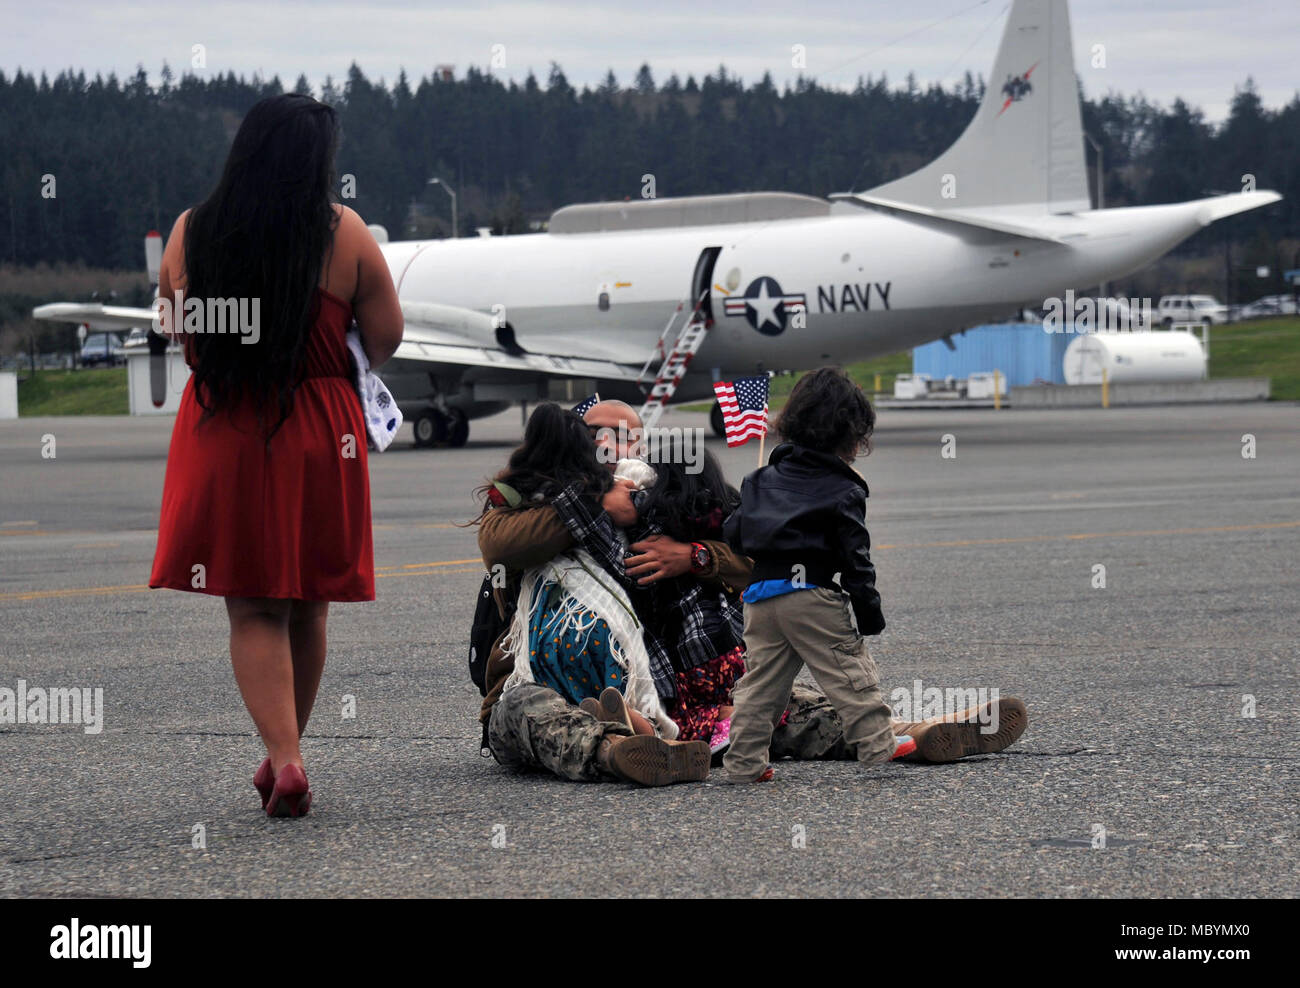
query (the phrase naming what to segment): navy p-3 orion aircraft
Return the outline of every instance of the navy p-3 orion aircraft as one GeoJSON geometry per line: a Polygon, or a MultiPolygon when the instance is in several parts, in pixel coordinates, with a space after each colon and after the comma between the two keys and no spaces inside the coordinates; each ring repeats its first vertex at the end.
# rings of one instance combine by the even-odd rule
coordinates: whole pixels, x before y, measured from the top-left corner
{"type": "MultiPolygon", "coordinates": [[[[407,322],[403,342],[381,373],[414,427],[417,445],[462,445],[471,419],[498,411],[513,402],[545,399],[556,381],[571,381],[570,396],[600,395],[643,404],[643,415],[651,425],[666,402],[712,399],[712,381],[773,370],[799,370],[904,350],[1053,297],[1139,270],[1213,221],[1280,200],[1274,191],[1246,191],[1175,204],[1096,210],[1090,208],[1067,0],[1014,0],[994,66],[983,102],[966,130],[946,152],[919,171],[864,192],[819,197],[769,192],[570,205],[553,213],[546,234],[383,243],[407,322]]],[[[36,316],[103,325],[107,309],[66,304],[37,308],[36,316]]],[[[143,325],[150,310],[127,310],[132,320],[107,325],[143,325]]]]}

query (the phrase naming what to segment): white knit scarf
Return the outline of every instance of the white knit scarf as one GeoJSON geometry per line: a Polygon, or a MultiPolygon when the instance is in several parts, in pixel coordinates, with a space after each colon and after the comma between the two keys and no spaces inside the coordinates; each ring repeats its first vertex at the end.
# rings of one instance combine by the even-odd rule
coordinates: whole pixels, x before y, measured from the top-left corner
{"type": "Polygon", "coordinates": [[[593,557],[582,548],[575,548],[523,573],[518,602],[509,632],[501,643],[502,650],[514,657],[513,671],[505,683],[504,691],[522,683],[534,682],[528,648],[529,630],[533,622],[540,619],[540,609],[547,598],[546,585],[553,583],[560,587],[563,595],[559,631],[582,633],[590,630],[598,618],[604,618],[610,632],[610,653],[624,673],[624,695],[629,705],[648,719],[662,738],[675,739],[680,731],[668,715],[656,691],[642,635],[643,631],[624,589],[601,569],[593,557]]]}

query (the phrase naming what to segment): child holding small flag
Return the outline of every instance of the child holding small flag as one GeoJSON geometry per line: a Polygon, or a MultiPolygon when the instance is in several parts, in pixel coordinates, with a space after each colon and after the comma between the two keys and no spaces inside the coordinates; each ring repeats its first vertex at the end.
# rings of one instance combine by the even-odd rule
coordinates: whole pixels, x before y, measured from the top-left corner
{"type": "Polygon", "coordinates": [[[752,581],[743,594],[746,672],[736,687],[729,749],[724,760],[725,781],[745,783],[771,779],[768,756],[773,730],[787,704],[798,672],[806,664],[843,722],[844,739],[865,765],[907,755],[917,747],[909,735],[894,736],[890,709],[881,694],[877,669],[862,636],[877,634],[885,627],[865,523],[866,482],[850,465],[857,456],[868,453],[876,415],[864,393],[842,370],[825,366],[800,379],[774,427],[785,441],[773,450],[769,464],[744,479],[740,505],[727,521],[724,535],[733,548],[754,560],[752,581]]]}

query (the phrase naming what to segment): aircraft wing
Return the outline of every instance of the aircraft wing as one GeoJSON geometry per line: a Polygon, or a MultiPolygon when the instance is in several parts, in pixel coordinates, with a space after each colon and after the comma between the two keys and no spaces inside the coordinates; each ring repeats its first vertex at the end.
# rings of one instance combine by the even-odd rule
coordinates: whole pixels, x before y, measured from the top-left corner
{"type": "Polygon", "coordinates": [[[155,313],[153,309],[118,306],[108,306],[98,303],[52,303],[36,307],[31,311],[34,318],[47,321],[80,324],[84,323],[97,330],[127,329],[152,325],[155,313]]]}
{"type": "MultiPolygon", "coordinates": [[[[518,372],[551,376],[636,381],[644,358],[631,347],[599,342],[603,333],[580,337],[564,336],[529,338],[527,351],[512,355],[496,343],[494,322],[491,316],[469,309],[427,302],[403,302],[401,306],[406,323],[403,339],[393,359],[504,372],[518,372]]],[[[51,303],[33,308],[33,316],[41,320],[89,325],[94,329],[123,329],[152,325],[153,309],[113,306],[96,303],[51,303]]]]}
{"type": "Polygon", "coordinates": [[[568,378],[588,378],[634,382],[638,379],[642,364],[633,365],[600,358],[526,352],[515,355],[495,347],[475,346],[467,341],[449,342],[421,330],[408,328],[400,345],[390,361],[408,361],[491,372],[490,376],[520,373],[568,378]]]}

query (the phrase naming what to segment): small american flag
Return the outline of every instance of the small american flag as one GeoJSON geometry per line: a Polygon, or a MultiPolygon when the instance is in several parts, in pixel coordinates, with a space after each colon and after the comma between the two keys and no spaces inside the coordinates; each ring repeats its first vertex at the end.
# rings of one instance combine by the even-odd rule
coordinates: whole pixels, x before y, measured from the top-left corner
{"type": "Polygon", "coordinates": [[[598,393],[594,393],[573,407],[572,411],[581,418],[588,410],[601,400],[598,393]]]}
{"type": "Polygon", "coordinates": [[[723,416],[726,440],[729,447],[742,445],[751,438],[765,436],[767,424],[768,376],[739,378],[733,382],[715,382],[714,387],[723,416]]]}

